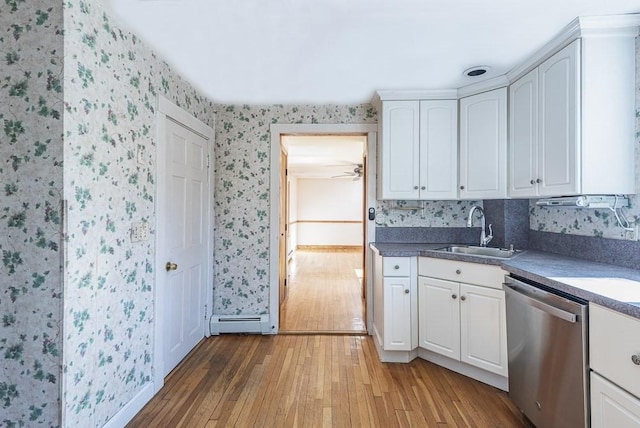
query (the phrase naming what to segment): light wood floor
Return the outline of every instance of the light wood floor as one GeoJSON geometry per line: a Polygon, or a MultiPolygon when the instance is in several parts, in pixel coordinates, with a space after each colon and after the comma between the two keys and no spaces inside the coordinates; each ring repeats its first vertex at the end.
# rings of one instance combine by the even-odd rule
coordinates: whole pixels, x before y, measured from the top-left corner
{"type": "Polygon", "coordinates": [[[281,306],[279,331],[283,333],[292,332],[357,332],[364,333],[366,329],[364,321],[364,302],[361,283],[356,273],[356,269],[362,271],[362,251],[354,250],[330,251],[324,250],[297,250],[292,264],[288,295],[281,306]]]}
{"type": "Polygon", "coordinates": [[[380,363],[371,336],[284,335],[272,336],[246,335],[223,335],[206,339],[168,378],[165,385],[128,426],[137,427],[415,427],[526,427],[521,416],[503,392],[419,359],[407,364],[380,363]]]}

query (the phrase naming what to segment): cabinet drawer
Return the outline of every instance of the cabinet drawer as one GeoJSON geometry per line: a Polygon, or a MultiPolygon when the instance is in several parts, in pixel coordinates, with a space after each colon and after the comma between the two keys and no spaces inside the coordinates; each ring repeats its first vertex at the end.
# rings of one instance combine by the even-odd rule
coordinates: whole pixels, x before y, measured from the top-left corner
{"type": "Polygon", "coordinates": [[[410,257],[383,257],[383,276],[388,277],[410,276],[410,257]]]}
{"type": "Polygon", "coordinates": [[[505,273],[500,267],[493,265],[487,265],[434,258],[420,257],[419,260],[418,275],[425,276],[458,282],[461,282],[499,289],[502,289],[502,285],[505,273]]]}
{"type": "Polygon", "coordinates": [[[590,304],[589,311],[590,367],[595,371],[636,396],[640,398],[640,364],[635,364],[632,360],[633,355],[640,359],[640,320],[628,316],[594,304],[590,304]]]}

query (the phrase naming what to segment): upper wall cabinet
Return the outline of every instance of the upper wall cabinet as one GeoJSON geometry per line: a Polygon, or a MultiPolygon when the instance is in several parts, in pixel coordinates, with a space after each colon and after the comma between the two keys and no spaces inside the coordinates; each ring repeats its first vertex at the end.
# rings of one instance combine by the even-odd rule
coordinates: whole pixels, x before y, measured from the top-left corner
{"type": "Polygon", "coordinates": [[[577,39],[541,63],[531,71],[513,82],[509,89],[510,103],[509,170],[509,196],[515,198],[533,198],[541,196],[561,196],[579,194],[627,194],[634,193],[635,71],[635,41],[627,29],[620,37],[610,33],[598,34],[577,39]]]}
{"type": "Polygon", "coordinates": [[[457,199],[457,102],[453,100],[407,100],[395,101],[382,101],[382,114],[380,122],[382,141],[379,147],[378,199],[409,200],[427,200],[457,199]]]}
{"type": "Polygon", "coordinates": [[[459,193],[460,199],[505,199],[507,192],[507,176],[506,172],[507,156],[507,88],[501,88],[460,99],[460,159],[459,166],[460,170],[459,193]]]}

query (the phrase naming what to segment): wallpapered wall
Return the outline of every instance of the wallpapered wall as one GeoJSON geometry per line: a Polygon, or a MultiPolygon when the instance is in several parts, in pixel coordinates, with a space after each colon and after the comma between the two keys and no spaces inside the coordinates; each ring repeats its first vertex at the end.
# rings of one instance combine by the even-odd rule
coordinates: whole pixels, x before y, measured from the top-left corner
{"type": "MultiPolygon", "coordinates": [[[[535,206],[535,201],[530,201],[530,229],[547,232],[563,233],[576,235],[593,236],[615,239],[624,239],[625,231],[619,227],[615,218],[611,211],[587,209],[572,209],[544,208],[535,206]]],[[[636,192],[640,192],[640,36],[636,40],[636,107],[635,176],[636,192]]],[[[630,207],[624,210],[629,220],[637,217],[640,225],[640,193],[630,197],[630,207]]]]}
{"type": "Polygon", "coordinates": [[[0,316],[0,427],[57,425],[59,420],[62,346],[61,309],[62,305],[61,246],[62,231],[61,208],[63,182],[62,161],[63,108],[62,93],[63,46],[62,31],[63,2],[38,2],[38,6],[25,2],[7,2],[0,6],[0,156],[0,316]]]}
{"type": "Polygon", "coordinates": [[[0,15],[2,76],[0,91],[4,102],[0,106],[0,160],[1,199],[0,216],[0,250],[2,254],[0,308],[0,354],[3,362],[0,380],[0,426],[59,426],[61,410],[65,426],[102,426],[151,379],[153,359],[153,307],[154,241],[130,244],[129,231],[131,221],[147,221],[155,229],[154,197],[156,168],[154,142],[156,97],[160,93],[211,126],[214,118],[212,103],[203,98],[131,34],[117,27],[103,12],[98,2],[71,1],[46,3],[6,2],[0,15]],[[61,203],[64,198],[68,203],[65,273],[61,276],[61,242],[63,218],[61,203]],[[139,146],[147,147],[145,163],[138,165],[135,154],[139,146]],[[64,278],[64,303],[61,297],[64,278]]]}
{"type": "Polygon", "coordinates": [[[101,426],[136,394],[152,378],[153,348],[154,241],[131,243],[129,235],[131,221],[147,221],[155,229],[154,207],[156,172],[154,139],[155,133],[155,108],[157,95],[162,94],[209,125],[213,125],[213,104],[200,96],[134,35],[118,27],[103,11],[97,2],[65,1],[65,143],[65,197],[68,201],[67,279],[64,303],[64,384],[65,424],[69,426],[101,426]],[[135,157],[139,146],[147,147],[145,162],[140,165],[135,157]]]}

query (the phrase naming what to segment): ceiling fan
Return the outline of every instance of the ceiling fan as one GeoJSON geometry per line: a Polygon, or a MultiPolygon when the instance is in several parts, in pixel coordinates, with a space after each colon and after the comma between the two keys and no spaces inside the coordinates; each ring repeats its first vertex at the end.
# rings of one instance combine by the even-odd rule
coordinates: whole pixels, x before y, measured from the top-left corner
{"type": "Polygon", "coordinates": [[[340,175],[330,177],[332,178],[353,177],[353,181],[356,181],[363,177],[363,164],[354,164],[355,166],[353,170],[351,171],[346,171],[342,174],[340,175]]]}

